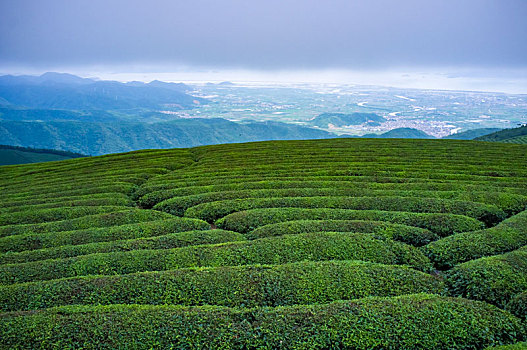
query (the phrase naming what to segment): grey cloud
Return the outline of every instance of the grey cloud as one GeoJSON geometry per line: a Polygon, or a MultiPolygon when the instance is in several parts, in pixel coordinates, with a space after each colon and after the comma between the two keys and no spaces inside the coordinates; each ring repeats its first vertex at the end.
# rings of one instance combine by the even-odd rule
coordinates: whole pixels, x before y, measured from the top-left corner
{"type": "Polygon", "coordinates": [[[259,1],[237,0],[148,1],[128,0],[49,0],[2,0],[0,4],[0,65],[46,66],[104,64],[149,64],[202,66],[207,67],[267,69],[314,68],[381,68],[405,66],[462,66],[527,67],[527,0],[446,0],[438,1],[404,0],[400,1],[382,0],[355,1],[343,0],[266,0],[259,1]]]}

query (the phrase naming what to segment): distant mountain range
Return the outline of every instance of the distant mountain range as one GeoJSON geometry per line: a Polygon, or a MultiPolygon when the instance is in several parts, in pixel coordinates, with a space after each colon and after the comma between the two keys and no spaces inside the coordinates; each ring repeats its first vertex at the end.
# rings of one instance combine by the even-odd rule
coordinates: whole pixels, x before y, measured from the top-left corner
{"type": "MultiPolygon", "coordinates": [[[[173,148],[225,143],[274,140],[311,139],[338,137],[333,133],[321,129],[330,129],[330,125],[338,128],[353,125],[376,126],[387,120],[376,113],[323,113],[307,122],[308,126],[303,126],[278,122],[258,122],[240,123],[218,118],[182,118],[168,111],[188,110],[211,101],[190,95],[194,88],[182,83],[169,83],[155,80],[149,83],[135,81],[127,83],[95,80],[62,73],[46,73],[40,76],[0,76],[0,144],[70,151],[93,155],[122,152],[147,148],[173,148]]],[[[381,138],[434,138],[422,131],[410,128],[399,128],[380,134],[367,134],[362,137],[381,138]]],[[[497,131],[494,129],[477,129],[456,134],[446,137],[456,139],[469,139],[497,131]]],[[[507,132],[511,137],[518,136],[516,132],[507,132]]],[[[224,86],[232,86],[230,82],[222,82],[224,86]]]]}
{"type": "Polygon", "coordinates": [[[189,88],[183,84],[176,84],[154,81],[148,84],[139,82],[123,83],[112,81],[96,81],[91,79],[81,78],[70,74],[56,73],[46,73],[40,76],[0,76],[0,103],[4,105],[14,105],[41,109],[96,110],[108,110],[142,108],[157,109],[167,106],[178,109],[191,108],[207,100],[191,96],[185,93],[189,88]]]}
{"type": "Polygon", "coordinates": [[[127,83],[111,81],[99,81],[62,73],[46,73],[40,76],[0,76],[0,143],[38,148],[50,148],[96,155],[148,148],[188,147],[211,144],[286,139],[310,139],[336,137],[332,133],[307,127],[282,123],[237,123],[222,119],[182,119],[176,115],[159,112],[164,110],[174,111],[193,108],[209,101],[188,94],[193,88],[181,83],[169,83],[155,80],[149,83],[135,81],[127,83]]]}

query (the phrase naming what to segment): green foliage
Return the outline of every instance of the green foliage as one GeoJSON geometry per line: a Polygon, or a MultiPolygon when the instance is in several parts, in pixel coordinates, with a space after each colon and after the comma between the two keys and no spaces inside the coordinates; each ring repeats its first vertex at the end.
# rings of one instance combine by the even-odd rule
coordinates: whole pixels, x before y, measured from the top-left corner
{"type": "Polygon", "coordinates": [[[243,233],[247,233],[261,226],[287,221],[296,220],[363,220],[384,221],[423,228],[428,230],[441,236],[447,236],[454,233],[477,230],[483,228],[483,224],[475,219],[460,215],[435,213],[418,213],[362,210],[332,209],[323,208],[317,209],[291,208],[264,208],[237,212],[226,216],[216,221],[217,226],[225,229],[243,233]]]}
{"type": "Polygon", "coordinates": [[[458,265],[448,272],[446,280],[451,294],[454,296],[461,296],[476,300],[482,300],[503,307],[515,295],[527,289],[527,245],[517,250],[505,254],[473,260],[458,265]]]}
{"type": "Polygon", "coordinates": [[[92,243],[77,245],[63,245],[58,247],[34,250],[28,250],[21,252],[14,252],[0,253],[0,264],[4,264],[21,263],[49,259],[65,258],[98,253],[153,249],[167,249],[194,245],[219,243],[245,240],[244,236],[238,233],[221,230],[204,230],[205,227],[198,231],[185,231],[186,229],[193,228],[204,222],[182,221],[177,221],[173,222],[165,220],[155,227],[144,225],[143,227],[151,231],[137,230],[140,234],[150,233],[155,236],[143,238],[92,243]],[[178,232],[161,235],[160,234],[168,232],[178,231],[183,229],[183,232],[178,232]]]}
{"type": "MultiPolygon", "coordinates": [[[[404,211],[422,213],[447,213],[470,216],[484,222],[489,226],[502,221],[506,216],[504,212],[495,206],[477,203],[442,199],[424,198],[389,197],[286,197],[281,198],[235,199],[206,203],[194,206],[185,211],[185,216],[198,218],[209,222],[213,222],[218,219],[234,212],[245,210],[260,208],[294,207],[315,208],[352,209],[360,210],[404,211]]],[[[156,205],[154,209],[171,213],[171,207],[168,201],[156,205]]]]}
{"type": "Polygon", "coordinates": [[[407,243],[416,246],[420,246],[438,238],[438,236],[424,229],[397,224],[373,221],[343,220],[295,220],[275,224],[271,224],[260,227],[245,235],[249,239],[253,239],[276,236],[287,234],[297,234],[309,232],[322,232],[326,231],[333,232],[350,232],[371,233],[376,236],[388,238],[407,243]]]}
{"type": "Polygon", "coordinates": [[[388,298],[368,298],[351,301],[341,301],[323,305],[294,306],[271,308],[237,309],[206,306],[201,307],[120,305],[106,306],[74,306],[55,308],[34,312],[21,312],[2,314],[0,346],[7,348],[96,348],[100,349],[133,348],[194,349],[198,348],[221,349],[277,349],[282,348],[299,349],[370,349],[374,348],[397,349],[471,349],[500,344],[508,344],[525,340],[525,331],[519,320],[511,315],[490,305],[457,298],[449,298],[425,294],[388,298]]]}
{"type": "Polygon", "coordinates": [[[525,319],[523,320],[527,319],[527,290],[523,292],[518,294],[511,299],[506,305],[506,309],[510,312],[518,317],[525,319]]]}
{"type": "Polygon", "coordinates": [[[428,244],[424,249],[425,254],[431,259],[435,266],[441,269],[449,268],[453,267],[457,264],[481,257],[504,253],[513,250],[517,249],[527,244],[527,210],[505,220],[496,226],[488,229],[472,232],[459,233],[428,244]]]}
{"type": "Polygon", "coordinates": [[[303,262],[281,265],[258,265],[248,266],[186,269],[113,276],[93,276],[26,283],[0,287],[0,310],[7,311],[39,309],[48,307],[73,304],[150,304],[213,305],[247,307],[323,303],[339,300],[347,300],[371,296],[393,296],[423,292],[444,295],[445,287],[441,280],[428,274],[401,266],[386,265],[356,261],[328,261],[326,262],[303,262]]]}
{"type": "Polygon", "coordinates": [[[182,248],[150,250],[136,250],[124,252],[101,253],[61,259],[47,260],[16,264],[0,265],[0,284],[7,284],[95,274],[124,274],[145,271],[158,271],[189,267],[245,265],[250,264],[280,264],[308,260],[314,261],[335,260],[361,260],[386,264],[404,264],[427,272],[431,267],[429,260],[417,249],[404,243],[379,239],[367,234],[339,233],[310,233],[308,234],[288,235],[244,242],[234,242],[212,245],[191,246],[182,248]]]}

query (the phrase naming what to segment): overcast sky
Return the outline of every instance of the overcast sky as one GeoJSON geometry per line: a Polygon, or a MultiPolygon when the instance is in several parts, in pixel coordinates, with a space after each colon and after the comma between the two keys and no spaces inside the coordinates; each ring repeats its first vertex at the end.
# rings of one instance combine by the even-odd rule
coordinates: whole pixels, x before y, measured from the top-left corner
{"type": "Polygon", "coordinates": [[[61,70],[82,71],[96,75],[98,70],[108,72],[161,72],[254,71],[263,72],[286,71],[319,71],[324,70],[366,72],[399,71],[425,71],[432,74],[459,72],[488,72],[495,79],[501,70],[506,76],[518,79],[516,72],[527,71],[527,0],[363,0],[154,0],[0,0],[0,72],[61,70]]]}

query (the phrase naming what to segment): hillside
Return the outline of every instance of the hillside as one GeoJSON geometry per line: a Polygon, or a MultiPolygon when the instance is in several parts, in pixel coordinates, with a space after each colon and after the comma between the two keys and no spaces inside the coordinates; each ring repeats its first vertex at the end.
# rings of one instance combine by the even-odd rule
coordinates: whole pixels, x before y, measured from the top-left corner
{"type": "Polygon", "coordinates": [[[366,123],[373,126],[378,125],[386,120],[385,118],[376,114],[372,113],[353,113],[349,114],[339,113],[323,113],[308,122],[311,125],[326,128],[328,128],[330,124],[336,127],[340,127],[354,125],[360,125],[366,123]]]}
{"type": "Polygon", "coordinates": [[[26,121],[0,121],[0,144],[20,145],[36,148],[50,148],[70,151],[93,155],[98,155],[143,149],[162,148],[179,148],[215,144],[254,141],[300,139],[316,139],[333,137],[331,133],[321,130],[289,124],[273,122],[254,122],[245,124],[237,123],[218,118],[214,119],[195,119],[179,119],[168,122],[153,123],[117,122],[106,122],[102,123],[75,121],[50,121],[46,122],[26,121]]]}
{"type": "Polygon", "coordinates": [[[22,147],[9,146],[0,144],[0,165],[10,165],[32,163],[54,161],[83,157],[85,155],[69,152],[45,149],[37,149],[22,147]]]}
{"type": "Polygon", "coordinates": [[[460,132],[450,135],[443,137],[443,139],[468,140],[472,140],[475,138],[487,135],[501,130],[503,129],[495,128],[479,128],[477,129],[473,129],[460,132]]]}
{"type": "Polygon", "coordinates": [[[497,142],[508,142],[515,143],[512,139],[518,138],[520,141],[522,136],[527,136],[527,124],[517,128],[506,129],[483,136],[474,139],[480,141],[497,142]]]}
{"type": "Polygon", "coordinates": [[[412,128],[396,128],[381,134],[368,134],[361,136],[364,138],[386,138],[419,139],[433,139],[434,137],[420,130],[412,128]]]}
{"type": "Polygon", "coordinates": [[[333,139],[305,141],[281,141],[207,146],[187,149],[149,150],[49,163],[0,167],[0,318],[0,348],[166,348],[369,349],[477,349],[526,341],[525,316],[527,281],[527,148],[522,145],[446,140],[333,139]]]}

